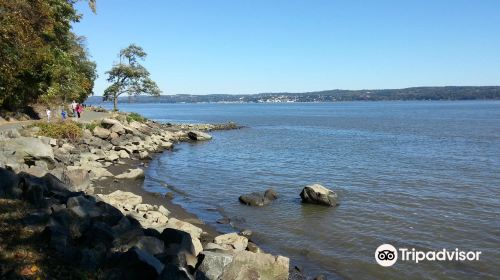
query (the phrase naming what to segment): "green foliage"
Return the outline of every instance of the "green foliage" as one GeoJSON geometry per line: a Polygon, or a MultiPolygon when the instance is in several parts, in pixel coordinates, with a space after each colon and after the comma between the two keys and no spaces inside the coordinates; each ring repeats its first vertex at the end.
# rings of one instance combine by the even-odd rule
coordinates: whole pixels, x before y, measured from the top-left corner
{"type": "Polygon", "coordinates": [[[127,114],[127,120],[129,123],[133,121],[135,121],[143,123],[147,121],[147,118],[146,118],[139,114],[134,112],[127,114]]]}
{"type": "Polygon", "coordinates": [[[74,141],[82,137],[83,132],[81,126],[77,123],[73,121],[69,120],[65,121],[50,123],[46,123],[40,122],[33,125],[40,128],[39,136],[44,136],[57,139],[66,139],[74,141]]]}
{"type": "Polygon", "coordinates": [[[117,111],[117,106],[118,98],[121,94],[126,93],[132,95],[148,94],[156,96],[160,95],[161,92],[156,83],[149,78],[150,73],[143,66],[138,63],[138,60],[144,60],[146,54],[143,49],[139,46],[132,44],[126,48],[121,50],[119,56],[120,62],[112,67],[113,68],[105,73],[108,74],[107,82],[113,83],[104,91],[103,100],[114,100],[114,110],[117,111]]]}
{"type": "Polygon", "coordinates": [[[90,123],[82,124],[79,124],[82,129],[87,129],[91,131],[93,131],[96,127],[101,126],[100,123],[94,122],[90,123]]]}
{"type": "MultiPolygon", "coordinates": [[[[82,101],[91,94],[96,76],[95,63],[89,61],[83,38],[75,35],[71,30],[71,24],[80,20],[81,16],[76,11],[74,6],[77,1],[71,0],[0,0],[0,108],[11,110],[16,110],[30,104],[40,101],[47,103],[53,103],[61,101],[77,100],[82,101]]],[[[95,1],[90,1],[89,5],[95,7],[95,1]]]]}

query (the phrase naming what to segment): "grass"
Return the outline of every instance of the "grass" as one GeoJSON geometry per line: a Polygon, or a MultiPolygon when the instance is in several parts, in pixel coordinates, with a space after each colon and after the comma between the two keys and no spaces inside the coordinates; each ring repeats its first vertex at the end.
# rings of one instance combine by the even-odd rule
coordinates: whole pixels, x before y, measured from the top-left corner
{"type": "Polygon", "coordinates": [[[143,123],[147,121],[147,118],[146,118],[139,114],[134,112],[127,114],[127,120],[129,123],[133,121],[135,121],[143,123]]]}
{"type": "Polygon", "coordinates": [[[74,141],[82,137],[83,131],[81,125],[71,120],[56,122],[50,123],[46,123],[40,122],[33,125],[40,128],[38,135],[40,136],[44,136],[57,139],[66,139],[74,141]]]}

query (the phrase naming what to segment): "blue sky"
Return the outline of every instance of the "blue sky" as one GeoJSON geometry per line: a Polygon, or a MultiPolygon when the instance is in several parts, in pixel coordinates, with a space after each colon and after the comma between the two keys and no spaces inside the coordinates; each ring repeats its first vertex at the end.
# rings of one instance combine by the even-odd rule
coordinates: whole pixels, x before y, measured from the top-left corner
{"type": "Polygon", "coordinates": [[[96,82],[95,93],[100,96],[107,85],[105,72],[111,68],[120,50],[132,43],[142,46],[149,55],[144,63],[165,94],[209,94],[213,93],[244,94],[264,92],[298,92],[331,89],[364,89],[454,85],[500,85],[500,1],[492,0],[469,1],[453,0],[418,1],[294,0],[141,0],[97,0],[97,15],[92,14],[84,2],[78,5],[80,12],[84,14],[82,21],[74,26],[75,33],[87,37],[87,46],[92,57],[97,62],[99,78],[96,82]]]}

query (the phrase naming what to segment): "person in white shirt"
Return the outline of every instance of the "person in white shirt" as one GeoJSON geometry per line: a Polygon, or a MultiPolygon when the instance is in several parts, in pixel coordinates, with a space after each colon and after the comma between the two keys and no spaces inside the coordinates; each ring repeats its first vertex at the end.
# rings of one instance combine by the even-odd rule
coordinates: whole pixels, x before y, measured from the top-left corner
{"type": "Polygon", "coordinates": [[[71,104],[72,111],[72,115],[75,116],[77,105],[77,104],[73,99],[73,102],[71,104]]]}
{"type": "Polygon", "coordinates": [[[47,108],[46,112],[47,116],[47,122],[50,122],[51,111],[50,108],[47,108]]]}

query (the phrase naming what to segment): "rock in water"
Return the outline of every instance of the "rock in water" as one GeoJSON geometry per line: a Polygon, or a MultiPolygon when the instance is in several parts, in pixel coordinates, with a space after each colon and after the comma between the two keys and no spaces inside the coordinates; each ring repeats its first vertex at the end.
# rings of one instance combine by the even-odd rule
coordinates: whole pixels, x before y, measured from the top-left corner
{"type": "Polygon", "coordinates": [[[264,193],[260,193],[256,192],[248,194],[242,195],[239,197],[239,201],[244,204],[251,206],[263,206],[269,204],[278,198],[278,196],[277,192],[272,189],[267,189],[264,193]]]}
{"type": "Polygon", "coordinates": [[[199,131],[189,131],[187,134],[188,138],[195,141],[204,141],[212,139],[212,136],[206,133],[199,131]]]}
{"type": "Polygon", "coordinates": [[[301,199],[302,197],[302,202],[330,206],[337,206],[337,194],[334,192],[318,184],[314,184],[305,187],[300,194],[301,199]]]}

